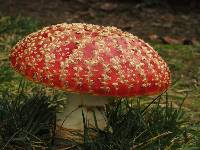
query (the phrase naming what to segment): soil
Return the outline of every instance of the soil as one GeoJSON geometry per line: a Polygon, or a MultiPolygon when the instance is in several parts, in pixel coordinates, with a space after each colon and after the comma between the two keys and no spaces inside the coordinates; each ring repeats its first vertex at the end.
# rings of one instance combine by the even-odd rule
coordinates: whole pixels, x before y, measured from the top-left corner
{"type": "Polygon", "coordinates": [[[200,12],[197,10],[193,10],[189,8],[185,11],[182,9],[181,11],[167,6],[157,7],[150,7],[145,5],[129,3],[120,3],[119,1],[101,2],[90,0],[87,3],[87,0],[21,0],[16,1],[12,0],[0,0],[0,15],[14,15],[29,16],[38,20],[44,25],[55,24],[65,22],[69,23],[76,22],[81,22],[104,25],[116,26],[147,40],[151,39],[152,36],[164,37],[166,36],[178,39],[195,39],[200,40],[200,12]]]}

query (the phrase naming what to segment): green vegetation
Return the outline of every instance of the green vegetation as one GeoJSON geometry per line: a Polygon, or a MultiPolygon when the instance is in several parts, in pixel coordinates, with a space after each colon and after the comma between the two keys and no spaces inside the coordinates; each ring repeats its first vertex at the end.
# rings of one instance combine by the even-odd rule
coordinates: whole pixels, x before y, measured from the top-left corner
{"type": "Polygon", "coordinates": [[[16,83],[17,79],[18,81],[22,78],[20,76],[13,71],[14,70],[10,68],[8,58],[9,60],[9,52],[12,47],[13,46],[21,39],[26,35],[38,29],[39,25],[37,21],[30,19],[32,18],[15,17],[5,16],[7,17],[1,17],[0,20],[0,66],[0,89],[13,88],[17,89],[16,83]]]}
{"type": "Polygon", "coordinates": [[[51,140],[51,133],[49,129],[53,127],[55,119],[55,108],[49,108],[48,102],[52,97],[48,97],[41,92],[37,92],[25,94],[22,89],[18,91],[16,95],[9,91],[5,91],[1,93],[0,102],[0,120],[1,124],[0,135],[0,147],[3,149],[24,149],[43,148],[47,147],[47,145],[51,140]]]}
{"type": "Polygon", "coordinates": [[[9,149],[22,148],[28,149],[37,148],[50,148],[56,145],[60,146],[59,143],[62,142],[62,146],[68,147],[72,146],[78,149],[86,149],[90,150],[99,149],[119,149],[128,150],[132,147],[142,149],[157,149],[159,148],[164,149],[169,147],[172,148],[176,148],[180,147],[183,139],[187,138],[186,134],[184,135],[185,130],[184,126],[186,122],[183,111],[180,106],[178,109],[174,109],[166,94],[166,96],[158,96],[154,101],[156,102],[150,106],[145,106],[140,104],[141,99],[139,98],[132,101],[125,99],[120,100],[120,99],[114,101],[106,107],[106,111],[108,122],[106,130],[101,130],[97,128],[88,128],[86,122],[85,124],[84,143],[75,143],[75,141],[68,141],[60,139],[53,139],[55,123],[55,114],[56,107],[49,107],[52,105],[48,102],[60,100],[58,95],[48,95],[43,88],[37,89],[33,88],[31,91],[26,88],[21,84],[17,93],[13,93],[10,91],[5,91],[1,93],[0,102],[0,120],[1,124],[0,137],[0,144],[3,149],[11,148],[9,149]],[[88,135],[92,132],[98,135],[92,141],[88,135]],[[164,106],[160,105],[163,97],[166,104],[164,106]]]}
{"type": "Polygon", "coordinates": [[[134,149],[163,149],[167,150],[174,149],[187,149],[197,150],[200,146],[200,102],[198,102],[200,89],[198,81],[200,80],[200,65],[199,61],[200,57],[200,45],[169,45],[158,43],[152,43],[153,46],[168,63],[172,74],[173,84],[170,90],[162,96],[158,96],[155,102],[149,107],[145,109],[153,99],[148,97],[140,98],[136,98],[130,101],[122,100],[118,100],[107,106],[108,128],[104,131],[97,129],[88,129],[85,124],[84,144],[76,143],[76,142],[57,139],[52,140],[55,121],[55,107],[60,109],[63,105],[58,105],[58,102],[62,101],[64,95],[60,91],[52,92],[52,90],[44,88],[40,85],[38,91],[38,85],[28,82],[26,88],[18,88],[19,84],[22,79],[9,65],[9,51],[15,43],[26,35],[40,28],[38,22],[30,18],[18,17],[8,17],[0,17],[0,147],[7,149],[42,149],[55,147],[55,145],[59,146],[60,141],[63,145],[77,149],[109,149],[107,150],[119,149],[128,150],[131,146],[134,149]],[[89,139],[87,132],[95,132],[98,136],[93,140],[89,139]],[[37,88],[32,88],[32,86],[37,88]]]}

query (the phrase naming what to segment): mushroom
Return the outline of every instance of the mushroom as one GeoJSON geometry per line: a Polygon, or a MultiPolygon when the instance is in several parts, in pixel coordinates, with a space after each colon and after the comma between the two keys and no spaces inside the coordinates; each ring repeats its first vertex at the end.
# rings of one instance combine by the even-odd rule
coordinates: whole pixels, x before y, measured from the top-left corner
{"type": "Polygon", "coordinates": [[[30,80],[69,92],[68,99],[64,112],[57,114],[57,128],[59,132],[58,135],[68,138],[68,134],[64,134],[68,131],[83,131],[83,123],[82,112],[83,112],[90,127],[94,126],[94,118],[93,114],[95,113],[98,127],[102,129],[106,126],[106,120],[104,114],[104,105],[108,103],[109,97],[124,97],[150,95],[161,93],[169,87],[170,83],[170,72],[166,63],[151,46],[132,34],[123,31],[115,27],[107,27],[89,24],[79,23],[75,23],[69,24],[63,23],[44,28],[27,36],[15,45],[11,51],[10,58],[11,66],[18,72],[30,80]]]}

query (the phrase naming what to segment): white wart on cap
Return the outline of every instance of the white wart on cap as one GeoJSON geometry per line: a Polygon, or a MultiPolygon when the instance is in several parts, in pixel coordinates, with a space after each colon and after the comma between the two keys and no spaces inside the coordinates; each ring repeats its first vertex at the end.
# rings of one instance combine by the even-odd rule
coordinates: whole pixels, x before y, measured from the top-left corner
{"type": "Polygon", "coordinates": [[[70,24],[64,23],[43,28],[43,29],[29,35],[15,45],[11,52],[10,59],[12,67],[27,78],[36,82],[43,83],[49,86],[58,88],[63,90],[81,93],[90,93],[96,95],[100,95],[117,96],[121,97],[125,96],[129,96],[152,95],[166,90],[170,84],[170,72],[167,65],[154,49],[142,40],[131,34],[120,30],[115,27],[107,27],[89,24],[76,23],[70,24]]]}

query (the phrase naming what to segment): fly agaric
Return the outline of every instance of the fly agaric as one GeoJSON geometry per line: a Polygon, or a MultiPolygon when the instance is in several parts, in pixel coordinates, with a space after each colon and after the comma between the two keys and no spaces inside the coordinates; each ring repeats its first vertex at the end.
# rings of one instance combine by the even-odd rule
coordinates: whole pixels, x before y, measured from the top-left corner
{"type": "Polygon", "coordinates": [[[97,121],[99,128],[104,128],[106,120],[100,108],[104,108],[104,105],[108,103],[109,96],[116,97],[124,97],[150,95],[161,93],[169,87],[170,83],[170,70],[165,62],[152,47],[137,37],[127,32],[125,32],[115,27],[107,27],[89,24],[77,23],[70,24],[62,23],[64,24],[53,25],[42,29],[29,35],[15,45],[11,52],[10,56],[11,66],[18,72],[34,82],[42,83],[48,86],[64,90],[69,92],[68,102],[63,113],[57,115],[57,128],[62,131],[58,134],[64,134],[68,130],[83,130],[83,125],[82,112],[86,115],[89,126],[94,126],[93,112],[95,112],[97,121]]]}

